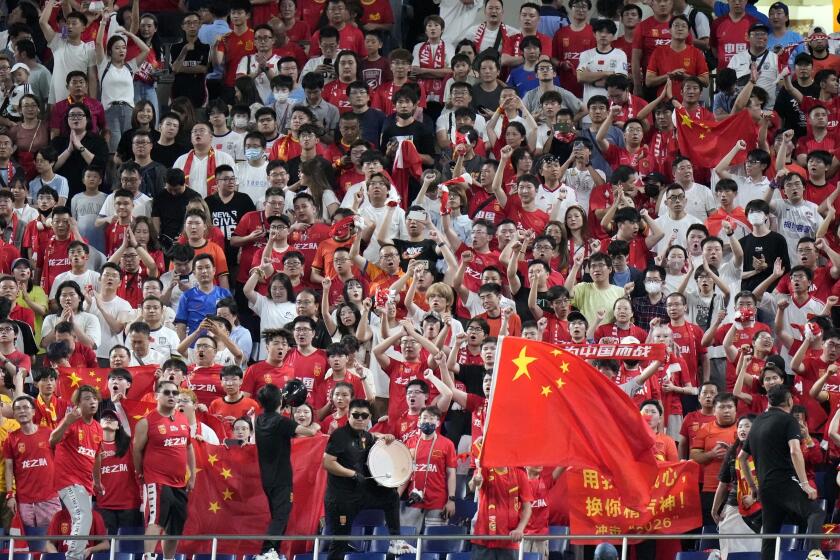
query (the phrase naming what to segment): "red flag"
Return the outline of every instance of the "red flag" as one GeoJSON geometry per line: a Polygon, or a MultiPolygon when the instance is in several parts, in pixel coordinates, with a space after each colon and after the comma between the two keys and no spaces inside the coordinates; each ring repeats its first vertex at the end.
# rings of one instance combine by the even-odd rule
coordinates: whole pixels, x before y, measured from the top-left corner
{"type": "Polygon", "coordinates": [[[156,409],[157,404],[154,402],[135,399],[125,398],[120,400],[120,404],[125,412],[130,426],[133,432],[135,426],[140,419],[144,418],[147,414],[156,409]]]}
{"type": "Polygon", "coordinates": [[[498,347],[480,462],[482,467],[555,466],[594,468],[610,476],[628,505],[646,505],[650,497],[650,488],[658,474],[653,452],[654,441],[637,408],[630,399],[615,383],[578,357],[553,345],[514,337],[502,337],[498,347]],[[551,438],[550,445],[546,445],[546,436],[551,438]]]}
{"type": "Polygon", "coordinates": [[[690,159],[695,167],[705,167],[714,168],[738,140],[745,140],[748,149],[739,152],[732,163],[740,163],[744,160],[749,149],[755,148],[757,141],[757,128],[751,116],[749,111],[743,110],[721,121],[708,121],[694,120],[683,108],[676,111],[677,131],[679,150],[682,155],[690,159]]]}
{"type": "Polygon", "coordinates": [[[422,163],[420,155],[412,141],[408,140],[400,140],[396,155],[392,169],[392,178],[397,192],[401,198],[401,204],[404,210],[407,210],[411,202],[408,195],[409,179],[412,176],[418,179],[422,172],[422,163]]]}
{"type": "MultiPolygon", "coordinates": [[[[68,367],[58,367],[59,376],[58,380],[57,395],[70,399],[74,391],[81,385],[90,385],[96,387],[100,391],[102,398],[110,398],[110,393],[107,382],[109,374],[112,368],[90,368],[68,367]]],[[[138,398],[154,389],[154,375],[158,366],[153,365],[124,368],[131,373],[133,381],[128,393],[138,398]]]]}
{"type": "MultiPolygon", "coordinates": [[[[313,437],[297,438],[292,441],[292,450],[291,455],[293,475],[293,493],[292,508],[286,532],[287,535],[310,535],[318,533],[320,519],[323,515],[323,501],[326,485],[326,472],[321,466],[324,451],[329,438],[322,433],[313,437]]],[[[312,552],[314,543],[310,541],[284,541],[281,546],[281,551],[287,559],[292,559],[296,553],[312,552]]]]}
{"type": "Polygon", "coordinates": [[[610,479],[591,469],[571,469],[567,478],[567,498],[570,508],[571,534],[679,534],[689,531],[703,524],[699,491],[700,466],[692,460],[676,463],[664,463],[659,465],[659,473],[651,489],[650,502],[639,508],[625,506],[622,497],[610,479]]]}

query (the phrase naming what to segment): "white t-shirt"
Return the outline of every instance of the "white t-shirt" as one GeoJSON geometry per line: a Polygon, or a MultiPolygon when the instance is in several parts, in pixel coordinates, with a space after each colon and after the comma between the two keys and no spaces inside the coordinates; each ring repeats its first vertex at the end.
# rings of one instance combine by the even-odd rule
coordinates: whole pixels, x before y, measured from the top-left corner
{"type": "MultiPolygon", "coordinates": [[[[576,191],[565,184],[561,183],[557,189],[550,191],[546,188],[544,184],[539,186],[536,193],[535,202],[537,209],[544,211],[550,215],[562,194],[563,198],[560,202],[561,206],[567,208],[572,205],[577,203],[576,191]]],[[[565,209],[561,211],[561,221],[565,216],[565,209]]]]}
{"type": "Polygon", "coordinates": [[[672,233],[676,233],[677,236],[674,244],[686,247],[687,243],[686,237],[689,227],[694,224],[702,224],[703,222],[690,214],[686,214],[681,218],[677,220],[671,218],[667,211],[654,220],[664,233],[663,238],[657,244],[653,250],[658,253],[670,240],[672,233]]]}
{"type": "MultiPolygon", "coordinates": [[[[580,170],[573,166],[568,168],[561,181],[573,190],[578,204],[582,206],[588,215],[590,197],[595,185],[594,179],[588,170],[580,170]]],[[[606,179],[604,172],[600,170],[595,170],[602,178],[606,179]]]]}
{"type": "Polygon", "coordinates": [[[798,257],[796,250],[798,240],[804,237],[814,238],[822,219],[818,211],[818,207],[815,203],[805,200],[795,205],[788,200],[783,200],[774,203],[774,214],[777,220],[777,230],[786,240],[791,263],[797,262],[798,257]]]}
{"type": "MultiPolygon", "coordinates": [[[[266,170],[268,163],[264,159],[260,166],[254,167],[248,162],[239,163],[236,173],[239,191],[248,195],[256,206],[258,201],[264,198],[265,192],[269,185],[269,181],[267,175],[266,170]]],[[[288,209],[293,206],[287,206],[288,209]]]]}
{"type": "Polygon", "coordinates": [[[100,273],[92,270],[86,270],[80,275],[76,275],[72,273],[72,269],[57,275],[52,285],[49,295],[49,299],[55,299],[57,288],[62,282],[70,280],[76,282],[84,293],[87,285],[92,285],[95,291],[99,289],[99,283],[100,273]]]}
{"type": "MultiPolygon", "coordinates": [[[[92,339],[94,343],[97,347],[101,344],[102,336],[99,319],[95,315],[83,311],[74,313],[74,323],[78,324],[83,332],[92,339]]],[[[51,334],[54,330],[56,324],[61,321],[60,315],[52,313],[46,316],[42,325],[42,338],[51,334]]]]}
{"type": "MultiPolygon", "coordinates": [[[[345,195],[342,199],[340,206],[344,208],[351,208],[353,204],[355,193],[361,190],[363,194],[363,204],[369,203],[367,193],[366,185],[364,181],[361,181],[350,186],[346,191],[345,195]]],[[[400,198],[396,188],[392,185],[389,186],[389,198],[399,200],[400,198]]],[[[286,207],[291,208],[287,201],[286,207]]]]}
{"type": "Polygon", "coordinates": [[[133,351],[130,354],[131,357],[129,367],[145,365],[161,365],[168,359],[169,355],[158,352],[150,346],[147,355],[141,358],[133,351]]]}
{"type": "Polygon", "coordinates": [[[99,322],[101,337],[101,341],[96,350],[97,358],[108,358],[110,351],[115,345],[123,343],[122,330],[113,332],[100,311],[102,309],[115,318],[122,312],[130,311],[132,308],[128,302],[116,295],[111,301],[103,303],[101,308],[95,299],[92,300],[89,312],[96,316],[99,322]]]}
{"type": "MultiPolygon", "coordinates": [[[[686,204],[685,209],[686,213],[695,217],[703,223],[712,212],[716,211],[718,205],[712,190],[704,185],[696,183],[692,183],[690,187],[685,190],[686,200],[686,204]]],[[[668,211],[663,197],[658,210],[658,215],[665,215],[668,211]]]]}
{"type": "Polygon", "coordinates": [[[125,103],[132,107],[134,106],[134,89],[133,85],[134,81],[134,67],[129,63],[124,63],[120,68],[112,63],[108,56],[102,62],[97,65],[101,97],[101,101],[104,109],[106,110],[115,102],[125,103]]]}
{"type": "MultiPolygon", "coordinates": [[[[272,91],[269,77],[266,72],[259,72],[260,68],[256,55],[247,55],[240,59],[236,72],[236,76],[247,75],[255,76],[254,81],[258,92],[264,104],[268,104],[272,91]]],[[[265,64],[270,68],[279,68],[280,57],[274,53],[265,64]]]]}
{"type": "MultiPolygon", "coordinates": [[[[457,128],[455,116],[455,109],[444,109],[436,121],[435,126],[435,131],[446,130],[451,142],[455,143],[456,139],[455,135],[457,131],[457,128]]],[[[477,131],[483,131],[486,127],[486,121],[482,115],[476,113],[473,128],[477,131]]]]}
{"type": "MultiPolygon", "coordinates": [[[[580,54],[578,69],[581,69],[593,72],[610,72],[627,76],[629,67],[626,54],[622,49],[612,48],[607,52],[602,54],[596,47],[585,51],[580,54]]],[[[605,87],[596,86],[590,83],[584,83],[583,96],[583,102],[587,103],[590,98],[595,95],[600,95],[607,96],[607,91],[605,87]]]]}
{"type": "MultiPolygon", "coordinates": [[[[483,34],[481,42],[476,49],[479,53],[494,46],[499,30],[492,30],[488,27],[485,26],[484,34],[483,34]]],[[[469,27],[460,39],[467,38],[471,40],[475,45],[477,37],[477,31],[483,22],[469,27]]],[[[509,25],[505,25],[505,30],[508,37],[519,33],[518,29],[509,25]]],[[[497,51],[501,52],[503,45],[503,41],[500,41],[497,51]]]]}
{"type": "Polygon", "coordinates": [[[167,359],[177,353],[176,349],[180,342],[177,332],[165,326],[162,326],[158,329],[150,332],[151,341],[150,348],[162,355],[167,359]]]}
{"type": "MultiPolygon", "coordinates": [[[[431,51],[430,62],[434,61],[436,56],[438,56],[437,50],[443,48],[442,59],[444,69],[450,67],[450,60],[455,53],[454,48],[450,45],[441,40],[437,45],[429,45],[431,51]]],[[[418,42],[413,49],[413,65],[420,67],[420,56],[419,58],[420,49],[425,42],[418,42]]],[[[437,95],[427,92],[427,99],[431,101],[443,101],[437,95]]],[[[443,78],[441,80],[446,81],[443,78]]]]}
{"type": "MultiPolygon", "coordinates": [[[[200,194],[202,198],[208,197],[207,186],[207,166],[208,156],[202,157],[195,155],[192,161],[192,165],[190,170],[188,186],[200,194]]],[[[224,165],[228,165],[236,171],[235,161],[231,156],[224,152],[216,151],[215,156],[216,166],[224,165]]],[[[173,165],[173,168],[184,170],[191,151],[180,156],[173,165]]]]}
{"type": "MultiPolygon", "coordinates": [[[[260,329],[263,330],[281,328],[293,320],[297,315],[295,304],[292,302],[277,303],[273,302],[266,297],[260,294],[256,294],[256,302],[248,305],[260,319],[260,329]]],[[[264,360],[266,356],[266,349],[265,342],[260,340],[259,360],[264,360]]]]}
{"type": "Polygon", "coordinates": [[[244,141],[245,135],[230,130],[228,133],[220,136],[213,134],[212,147],[217,152],[224,152],[238,162],[244,161],[244,141]]]}
{"type": "MultiPolygon", "coordinates": [[[[180,288],[179,284],[175,284],[170,295],[170,304],[168,308],[177,309],[180,298],[183,293],[180,288]]],[[[175,275],[175,271],[167,271],[161,275],[160,279],[163,284],[165,291],[172,282],[175,275]]],[[[191,274],[189,283],[190,287],[194,287],[198,284],[194,274],[191,274]]]]}
{"type": "MultiPolygon", "coordinates": [[[[397,207],[393,214],[391,224],[386,236],[392,239],[407,239],[408,235],[404,211],[401,207],[397,207]]],[[[388,207],[375,208],[370,203],[366,202],[360,208],[358,214],[368,219],[377,224],[377,229],[384,220],[388,207]]],[[[380,246],[376,238],[376,232],[375,232],[362,256],[370,262],[377,262],[379,258],[379,252],[380,246]]]]}
{"type": "Polygon", "coordinates": [[[730,60],[728,67],[736,71],[736,77],[740,78],[749,75],[751,71],[751,66],[760,64],[756,86],[761,87],[768,95],[768,103],[764,106],[772,108],[774,106],[777,90],[777,84],[780,72],[779,62],[776,53],[770,50],[754,59],[748,49],[735,54],[730,60]]]}
{"type": "Polygon", "coordinates": [[[57,100],[65,99],[68,95],[66,84],[66,75],[72,71],[80,71],[87,74],[90,66],[94,65],[95,60],[94,55],[94,42],[83,43],[72,45],[57,32],[48,45],[53,54],[53,77],[49,97],[49,104],[55,104],[57,100]]]}
{"type": "MultiPolygon", "coordinates": [[[[142,192],[138,192],[137,196],[134,199],[134,207],[132,212],[132,216],[135,217],[141,216],[150,217],[151,213],[152,199],[142,192]]],[[[115,215],[114,200],[114,193],[110,193],[106,198],[99,213],[99,217],[111,217],[115,215]]]]}

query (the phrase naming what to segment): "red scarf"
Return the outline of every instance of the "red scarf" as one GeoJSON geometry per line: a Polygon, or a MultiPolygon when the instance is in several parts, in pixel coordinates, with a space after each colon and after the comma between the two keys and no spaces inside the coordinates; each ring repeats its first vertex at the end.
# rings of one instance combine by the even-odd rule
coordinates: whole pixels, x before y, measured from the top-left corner
{"type": "MultiPolygon", "coordinates": [[[[207,177],[206,181],[207,189],[207,197],[216,193],[216,179],[215,175],[216,169],[216,164],[215,151],[211,148],[208,153],[207,168],[207,177]]],[[[188,187],[190,186],[190,174],[195,154],[194,150],[191,150],[188,155],[184,168],[185,182],[188,187]]]]}
{"type": "Polygon", "coordinates": [[[11,185],[11,183],[15,175],[15,168],[11,161],[12,160],[8,161],[6,165],[7,175],[7,185],[11,185]]]}
{"type": "MultiPolygon", "coordinates": [[[[445,45],[443,41],[439,42],[433,53],[431,44],[428,41],[421,44],[418,55],[420,68],[437,69],[441,69],[446,67],[446,60],[445,45]]],[[[444,80],[440,79],[421,79],[420,82],[425,86],[427,93],[427,99],[431,101],[442,101],[444,94],[444,80]]]]}
{"type": "MultiPolygon", "coordinates": [[[[476,31],[474,42],[476,51],[482,50],[481,45],[487,26],[486,22],[481,23],[476,31]]],[[[501,41],[496,40],[498,41],[500,46],[503,44],[504,40],[507,36],[506,30],[506,26],[502,23],[499,28],[497,32],[501,34],[501,41]]]]}

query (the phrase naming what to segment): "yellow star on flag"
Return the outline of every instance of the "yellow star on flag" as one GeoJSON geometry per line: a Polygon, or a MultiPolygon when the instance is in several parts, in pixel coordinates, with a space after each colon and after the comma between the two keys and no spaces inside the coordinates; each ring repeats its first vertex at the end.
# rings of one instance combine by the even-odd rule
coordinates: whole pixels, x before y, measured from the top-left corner
{"type": "Polygon", "coordinates": [[[218,502],[210,502],[208,510],[215,514],[221,509],[221,508],[218,502]]]}
{"type": "Polygon", "coordinates": [[[568,362],[563,362],[560,364],[560,368],[563,373],[568,373],[569,371],[569,366],[568,362]]]}
{"type": "Polygon", "coordinates": [[[563,353],[562,351],[558,349],[555,349],[551,351],[551,354],[556,357],[562,355],[563,353]]]}
{"type": "Polygon", "coordinates": [[[542,386],[541,393],[542,396],[547,397],[552,393],[550,386],[542,386]]]}
{"type": "Polygon", "coordinates": [[[684,126],[691,128],[691,126],[693,122],[689,115],[684,113],[680,115],[681,120],[684,126]]]}
{"type": "Polygon", "coordinates": [[[700,133],[699,135],[699,139],[704,139],[705,137],[705,133],[700,133]]]}
{"type": "Polygon", "coordinates": [[[223,492],[223,496],[225,501],[233,500],[232,499],[234,492],[228,488],[226,488],[223,492]]]}
{"type": "Polygon", "coordinates": [[[561,379],[563,378],[557,378],[555,382],[556,385],[558,389],[562,389],[565,384],[565,382],[561,379]]]}
{"type": "Polygon", "coordinates": [[[513,379],[513,382],[522,376],[527,376],[530,381],[531,377],[527,369],[528,365],[536,361],[536,358],[527,356],[526,353],[527,348],[523,347],[520,352],[518,357],[512,360],[512,361],[518,368],[513,379]]]}
{"type": "Polygon", "coordinates": [[[70,374],[71,386],[74,387],[78,387],[82,378],[77,375],[75,371],[74,371],[70,374]]]}
{"type": "Polygon", "coordinates": [[[217,461],[218,461],[218,457],[217,456],[213,454],[209,454],[208,457],[208,462],[212,465],[210,466],[214,466],[217,461]]]}
{"type": "Polygon", "coordinates": [[[232,477],[232,473],[230,469],[228,468],[223,468],[221,471],[221,476],[226,479],[232,477]]]}

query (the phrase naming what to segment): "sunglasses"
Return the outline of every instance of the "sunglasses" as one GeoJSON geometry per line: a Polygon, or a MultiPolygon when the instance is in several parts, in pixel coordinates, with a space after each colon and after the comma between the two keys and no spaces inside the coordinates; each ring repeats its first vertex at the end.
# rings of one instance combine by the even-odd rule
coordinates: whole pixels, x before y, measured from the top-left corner
{"type": "Polygon", "coordinates": [[[370,413],[364,412],[355,412],[351,413],[352,418],[358,420],[366,420],[370,418],[370,413]]]}
{"type": "Polygon", "coordinates": [[[169,396],[177,396],[179,395],[179,391],[175,390],[164,390],[160,392],[163,396],[171,397],[169,396]]]}

